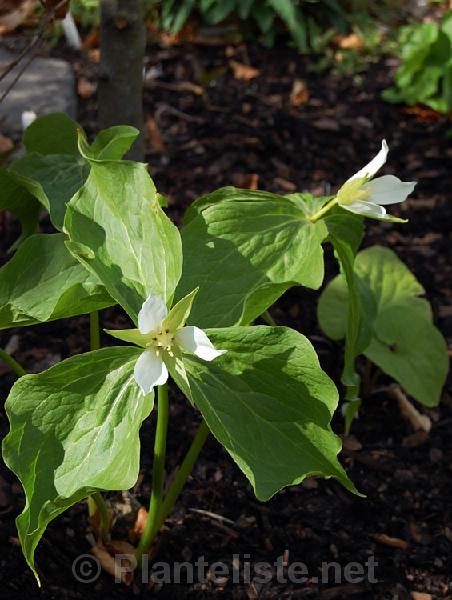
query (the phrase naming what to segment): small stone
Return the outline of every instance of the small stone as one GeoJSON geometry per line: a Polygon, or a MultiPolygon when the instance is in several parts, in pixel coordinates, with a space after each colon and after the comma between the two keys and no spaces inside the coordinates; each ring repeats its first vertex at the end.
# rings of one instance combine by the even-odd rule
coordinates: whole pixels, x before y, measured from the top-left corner
{"type": "MultiPolygon", "coordinates": [[[[0,116],[3,132],[14,137],[20,136],[22,132],[22,114],[27,111],[34,111],[38,116],[52,112],[64,112],[72,117],[76,117],[77,102],[75,93],[74,78],[71,66],[68,62],[59,59],[38,57],[34,59],[21,75],[0,105],[0,116]]],[[[23,64],[21,61],[0,83],[0,95],[3,94],[16,76],[23,64]]],[[[8,64],[15,60],[16,55],[0,47],[0,64],[8,64]]]]}

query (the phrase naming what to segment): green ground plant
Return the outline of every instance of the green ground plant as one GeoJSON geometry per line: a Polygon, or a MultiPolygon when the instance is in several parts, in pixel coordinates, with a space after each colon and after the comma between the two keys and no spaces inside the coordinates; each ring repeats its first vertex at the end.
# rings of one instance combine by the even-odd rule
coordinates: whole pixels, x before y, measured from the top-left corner
{"type": "Polygon", "coordinates": [[[33,553],[49,522],[76,503],[88,497],[101,516],[103,536],[108,536],[109,522],[102,491],[130,489],[137,481],[140,464],[139,429],[153,410],[157,412],[150,506],[146,527],[132,559],[137,567],[146,556],[188,477],[209,433],[213,434],[248,479],[258,500],[266,501],[285,486],[299,483],[309,476],[335,478],[351,492],[358,493],[337,458],[342,442],[329,425],[340,400],[336,386],[322,369],[312,344],[300,333],[288,327],[253,325],[262,314],[268,322],[268,309],[286,290],[298,284],[318,290],[324,280],[323,245],[332,243],[343,274],[324,290],[318,311],[325,331],[334,338],[345,337],[343,384],[349,422],[359,403],[360,382],[355,362],[362,352],[425,404],[436,405],[444,378],[447,354],[443,340],[432,324],[430,309],[415,278],[390,253],[378,248],[359,252],[366,218],[404,222],[386,212],[385,206],[403,201],[414,190],[414,182],[403,182],[393,175],[374,177],[385,162],[389,150],[385,140],[376,156],[342,185],[334,196],[316,197],[310,194],[277,195],[269,192],[222,188],[196,200],[187,211],[181,232],[166,216],[146,165],[122,159],[139,132],[131,127],[116,127],[100,132],[90,145],[80,127],[63,114],[53,114],[36,120],[24,133],[26,155],[0,174],[7,185],[0,206],[18,215],[24,228],[11,260],[0,269],[0,329],[13,328],[83,314],[91,314],[90,352],[73,356],[38,374],[29,375],[8,355],[1,353],[19,377],[5,403],[11,429],[3,443],[3,458],[25,488],[26,506],[16,522],[25,559],[37,576],[33,553]],[[202,422],[173,482],[164,494],[166,443],[170,403],[167,384],[169,376],[202,422]],[[130,318],[130,328],[106,331],[118,344],[100,348],[98,310],[117,304],[130,318]],[[414,339],[400,312],[412,312],[419,320],[422,351],[408,353],[414,339]],[[56,233],[35,233],[40,206],[48,212],[56,233]],[[411,386],[409,369],[415,367],[433,381],[411,386]],[[400,274],[396,282],[390,273],[395,269],[400,274]]]}

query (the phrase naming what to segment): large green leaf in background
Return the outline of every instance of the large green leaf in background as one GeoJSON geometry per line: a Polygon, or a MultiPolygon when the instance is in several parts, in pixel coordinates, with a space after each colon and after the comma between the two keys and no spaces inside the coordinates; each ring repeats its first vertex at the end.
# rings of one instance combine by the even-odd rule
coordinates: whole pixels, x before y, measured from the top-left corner
{"type": "MultiPolygon", "coordinates": [[[[176,293],[179,299],[199,285],[200,289],[190,315],[189,322],[201,327],[249,324],[270,306],[285,290],[296,284],[318,289],[323,279],[323,252],[321,244],[327,234],[326,226],[321,222],[313,224],[306,218],[304,209],[296,199],[266,192],[245,190],[228,187],[219,190],[200,199],[188,210],[182,234],[184,261],[182,277],[176,293]]],[[[322,205],[323,199],[318,199],[318,208],[322,205]]]]}
{"type": "Polygon", "coordinates": [[[338,394],[334,384],[320,367],[317,356],[310,342],[302,335],[288,328],[256,326],[206,330],[215,347],[228,350],[225,354],[209,363],[186,354],[183,358],[191,399],[201,412],[213,434],[227,450],[250,481],[259,500],[267,500],[284,486],[295,484],[312,475],[335,478],[352,491],[356,491],[337,459],[341,444],[340,439],[331,431],[330,422],[338,402],[338,394]]]}
{"type": "MultiPolygon", "coordinates": [[[[429,303],[420,296],[425,290],[409,270],[390,249],[375,246],[358,253],[355,263],[355,277],[358,282],[358,291],[363,309],[362,316],[365,326],[370,333],[366,341],[359,350],[383,370],[394,378],[419,402],[430,406],[438,404],[448,369],[448,359],[446,343],[432,321],[432,315],[429,303]]],[[[325,333],[333,339],[341,339],[345,335],[347,310],[349,298],[343,275],[339,275],[328,284],[320,298],[318,308],[319,323],[325,333]]]]}
{"type": "Polygon", "coordinates": [[[0,329],[35,324],[41,322],[87,313],[115,304],[96,276],[88,272],[69,252],[65,246],[66,235],[62,234],[35,234],[24,241],[12,259],[0,269],[0,329]]]}
{"type": "Polygon", "coordinates": [[[13,245],[13,249],[19,246],[22,241],[35,232],[38,224],[39,218],[40,205],[30,193],[19,183],[14,175],[10,173],[4,168],[0,166],[0,211],[6,210],[12,213],[21,223],[22,231],[20,236],[13,245]]]}
{"type": "Polygon", "coordinates": [[[127,152],[139,133],[137,129],[127,126],[116,126],[99,132],[91,146],[84,142],[84,148],[89,156],[82,156],[77,145],[79,136],[83,139],[83,133],[78,125],[64,114],[56,113],[36,119],[25,132],[24,141],[29,153],[14,163],[11,168],[23,186],[42,203],[49,213],[52,223],[57,230],[62,230],[67,203],[84,184],[90,171],[90,165],[87,159],[96,160],[119,160],[127,152]],[[61,131],[61,135],[55,136],[55,131],[61,131]]]}
{"type": "Polygon", "coordinates": [[[63,222],[67,204],[72,197],[84,184],[89,174],[89,165],[80,155],[62,154],[40,154],[32,152],[17,161],[12,165],[11,170],[26,189],[42,203],[49,213],[51,221],[55,228],[61,231],[63,227],[63,222]]]}
{"type": "Polygon", "coordinates": [[[142,303],[151,292],[170,302],[179,279],[182,267],[182,257],[180,237],[178,230],[161,209],[158,202],[155,188],[144,164],[123,161],[101,162],[92,161],[90,174],[86,183],[68,205],[64,226],[69,236],[68,248],[89,270],[97,275],[112,297],[124,308],[135,323],[142,303]]]}
{"type": "Polygon", "coordinates": [[[30,124],[25,131],[23,137],[23,141],[28,153],[34,152],[45,155],[60,154],[79,156],[78,145],[78,131],[81,130],[81,126],[64,113],[52,113],[38,118],[30,124]]]}
{"type": "Polygon", "coordinates": [[[26,492],[26,505],[17,522],[21,545],[28,564],[34,570],[34,551],[48,523],[62,512],[97,489],[112,490],[124,490],[134,485],[138,477],[140,444],[138,432],[142,422],[152,410],[153,395],[144,396],[134,381],[133,368],[141,349],[132,347],[117,347],[104,349],[70,358],[40,374],[23,376],[13,387],[5,406],[12,428],[3,443],[3,456],[7,465],[19,478],[26,492]]]}

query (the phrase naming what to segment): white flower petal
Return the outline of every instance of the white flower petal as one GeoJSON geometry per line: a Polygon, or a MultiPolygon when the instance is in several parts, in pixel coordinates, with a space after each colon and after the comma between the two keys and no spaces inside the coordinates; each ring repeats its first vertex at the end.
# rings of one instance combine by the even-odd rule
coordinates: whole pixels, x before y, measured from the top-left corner
{"type": "Polygon", "coordinates": [[[168,380],[168,372],[165,363],[163,362],[161,354],[157,355],[156,351],[152,348],[151,348],[144,351],[139,357],[134,368],[134,374],[135,380],[142,390],[145,395],[149,393],[155,385],[156,386],[163,385],[168,380]]]}
{"type": "Polygon", "coordinates": [[[175,337],[176,343],[186,350],[193,353],[200,358],[206,361],[211,361],[226,352],[226,350],[217,350],[213,345],[204,331],[197,327],[191,326],[186,326],[176,332],[175,337]]]}
{"type": "Polygon", "coordinates": [[[416,182],[404,182],[393,175],[386,175],[375,179],[363,185],[363,188],[368,190],[370,193],[366,201],[381,205],[386,205],[403,202],[413,191],[416,184],[416,182]]]}
{"type": "Polygon", "coordinates": [[[387,214],[385,209],[383,207],[373,203],[359,200],[348,205],[342,205],[342,209],[343,208],[351,212],[372,218],[384,218],[387,214]]]}
{"type": "Polygon", "coordinates": [[[382,145],[381,149],[375,157],[364,167],[352,176],[349,180],[360,178],[371,177],[385,164],[387,156],[389,149],[386,140],[382,140],[382,145]]]}
{"type": "Polygon", "coordinates": [[[163,321],[167,315],[167,309],[164,300],[158,296],[150,294],[146,300],[142,305],[138,315],[138,328],[141,334],[146,334],[152,332],[161,327],[163,321]]]}

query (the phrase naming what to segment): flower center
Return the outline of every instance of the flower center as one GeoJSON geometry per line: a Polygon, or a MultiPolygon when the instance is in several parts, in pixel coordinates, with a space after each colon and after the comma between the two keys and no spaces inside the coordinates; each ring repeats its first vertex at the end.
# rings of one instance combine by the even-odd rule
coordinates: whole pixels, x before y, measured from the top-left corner
{"type": "Polygon", "coordinates": [[[168,351],[170,350],[173,344],[174,339],[174,335],[167,329],[163,329],[159,332],[154,332],[151,336],[151,341],[148,345],[153,346],[158,350],[160,349],[168,351]]]}
{"type": "Polygon", "coordinates": [[[339,190],[337,194],[338,203],[344,205],[349,205],[357,201],[364,200],[370,196],[370,190],[364,189],[363,184],[367,182],[367,178],[359,178],[346,182],[339,190]]]}

